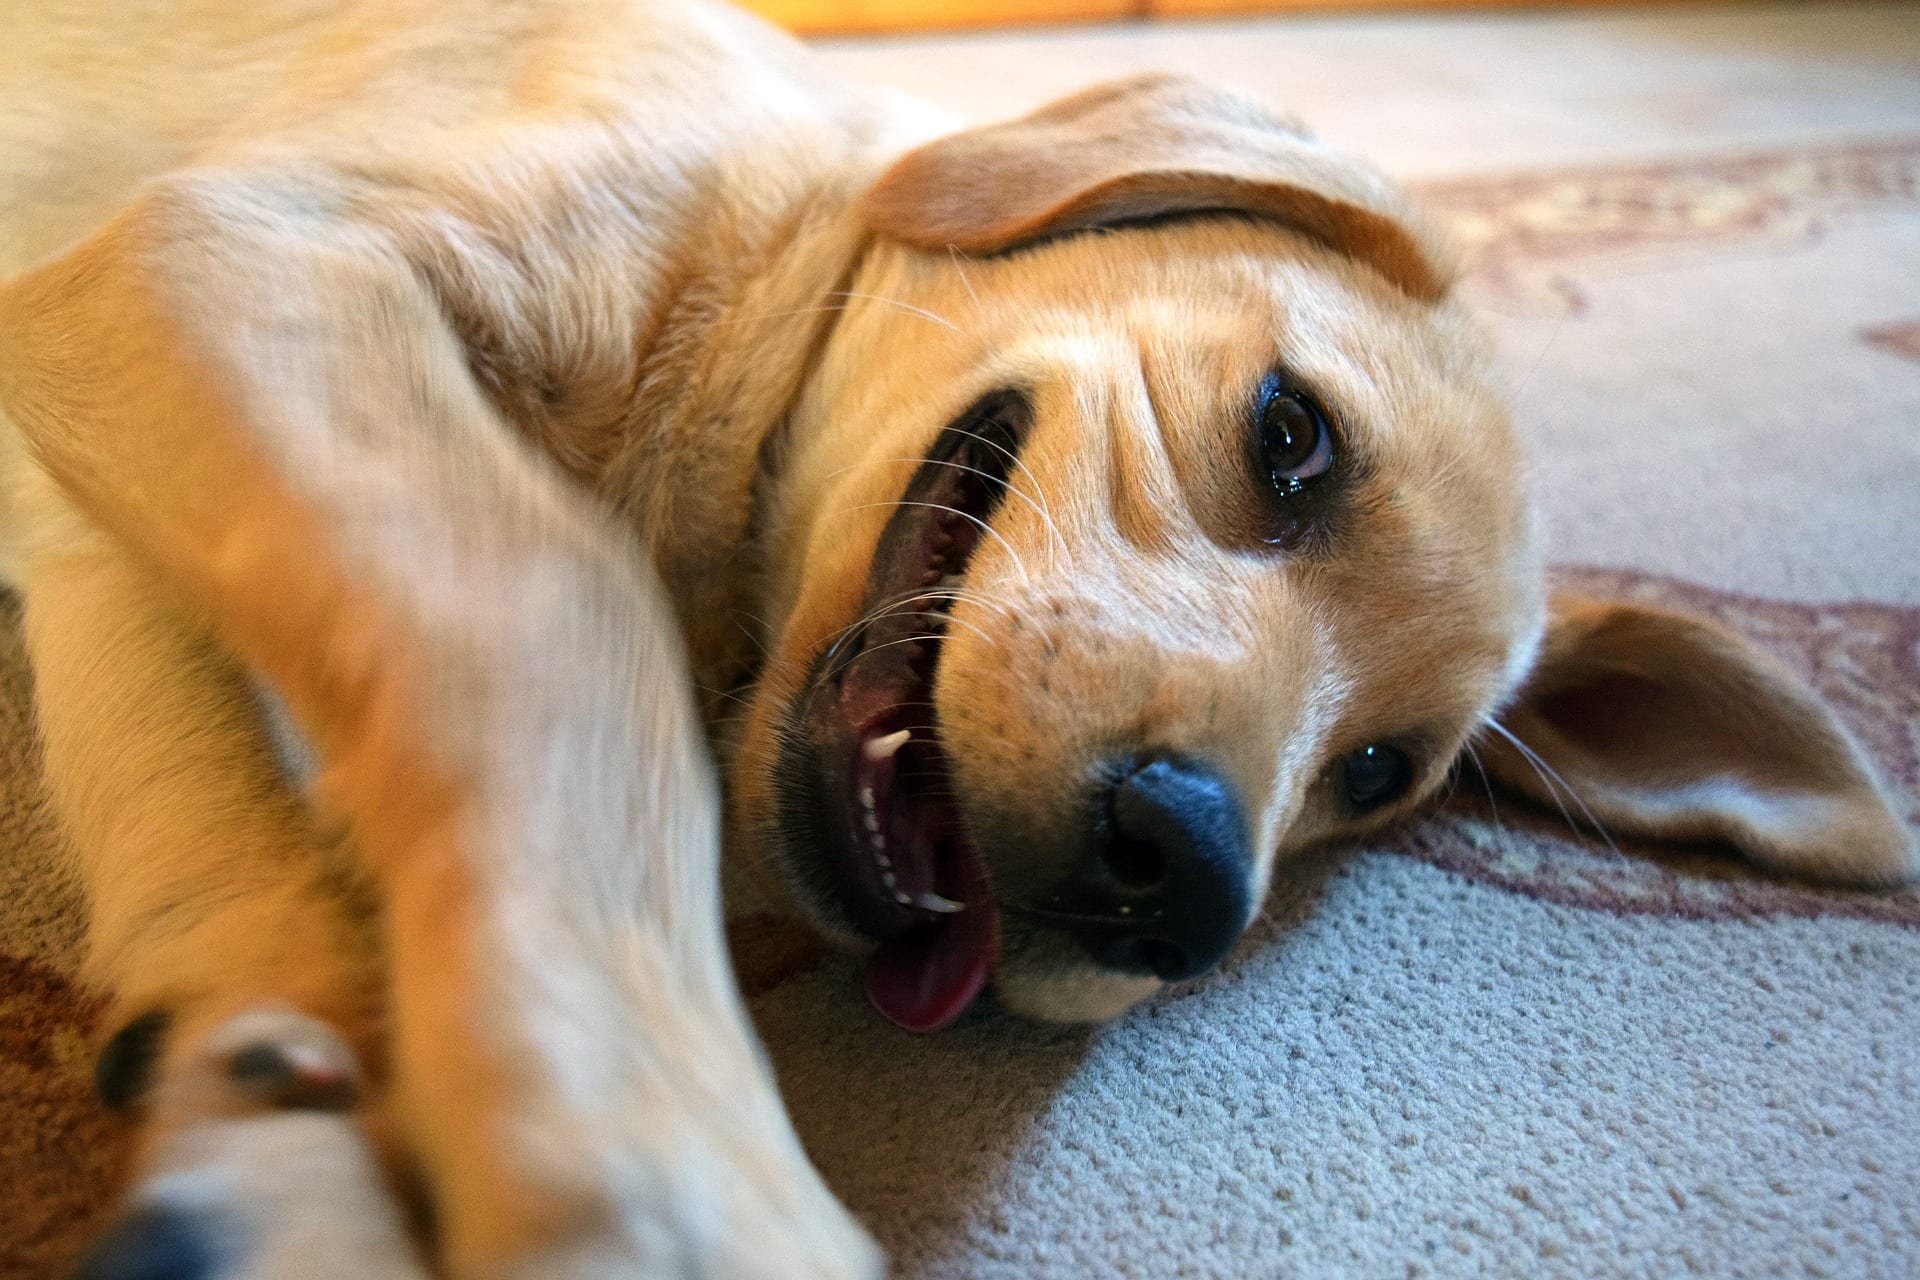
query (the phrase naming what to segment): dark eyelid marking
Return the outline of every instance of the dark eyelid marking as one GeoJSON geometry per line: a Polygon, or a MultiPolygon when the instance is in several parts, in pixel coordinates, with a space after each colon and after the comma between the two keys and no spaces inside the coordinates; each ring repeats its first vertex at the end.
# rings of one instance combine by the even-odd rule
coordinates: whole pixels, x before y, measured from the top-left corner
{"type": "Polygon", "coordinates": [[[1281,364],[1264,374],[1247,400],[1240,433],[1253,495],[1252,513],[1248,521],[1251,545],[1259,550],[1308,559],[1322,559],[1334,553],[1343,530],[1352,520],[1355,494],[1372,472],[1352,446],[1352,431],[1340,410],[1311,383],[1281,364]],[[1319,411],[1330,439],[1333,457],[1327,472],[1285,493],[1276,492],[1268,481],[1261,420],[1262,410],[1274,396],[1289,393],[1305,396],[1319,411]]]}

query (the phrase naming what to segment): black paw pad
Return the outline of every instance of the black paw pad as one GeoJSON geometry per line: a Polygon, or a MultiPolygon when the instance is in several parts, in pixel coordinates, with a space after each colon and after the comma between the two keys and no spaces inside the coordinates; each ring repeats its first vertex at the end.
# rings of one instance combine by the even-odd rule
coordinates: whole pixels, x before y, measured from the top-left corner
{"type": "Polygon", "coordinates": [[[96,1060],[94,1078],[96,1092],[106,1106],[117,1111],[129,1110],[140,1102],[151,1085],[155,1067],[163,1051],[172,1018],[165,1010],[153,1010],[134,1018],[119,1030],[106,1044],[96,1060]]]}
{"type": "Polygon", "coordinates": [[[273,1106],[293,1109],[344,1110],[353,1106],[358,1096],[358,1082],[350,1069],[305,1046],[257,1042],[235,1050],[227,1060],[226,1071],[229,1079],[246,1093],[273,1106]]]}
{"type": "Polygon", "coordinates": [[[212,1280],[222,1268],[224,1260],[215,1229],[203,1217],[178,1210],[156,1207],[136,1209],[114,1224],[78,1266],[72,1280],[212,1280]]]}

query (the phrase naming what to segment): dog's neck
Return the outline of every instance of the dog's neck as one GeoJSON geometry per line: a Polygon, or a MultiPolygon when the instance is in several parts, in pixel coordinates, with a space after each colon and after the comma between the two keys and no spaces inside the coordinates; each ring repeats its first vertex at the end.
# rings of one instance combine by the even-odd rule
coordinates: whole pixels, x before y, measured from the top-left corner
{"type": "Polygon", "coordinates": [[[630,291],[623,299],[637,312],[588,351],[575,350],[556,363],[569,374],[502,369],[489,379],[507,415],[635,531],[677,606],[710,723],[725,717],[730,690],[751,675],[759,649],[766,566],[779,531],[762,527],[761,513],[794,443],[789,437],[793,408],[842,309],[845,288],[871,238],[855,206],[875,175],[916,136],[885,110],[854,110],[840,128],[747,142],[715,167],[699,198],[708,208],[663,210],[676,235],[635,245],[623,259],[594,262],[598,274],[659,282],[630,291]],[[757,152],[778,175],[773,195],[757,152]]]}
{"type": "Polygon", "coordinates": [[[772,541],[780,532],[766,527],[763,515],[791,444],[792,411],[840,311],[839,298],[868,238],[852,207],[865,182],[848,183],[844,169],[823,178],[811,196],[767,228],[764,256],[740,269],[730,264],[682,289],[659,347],[662,357],[648,362],[636,407],[653,419],[652,429],[630,441],[611,474],[624,513],[634,521],[681,615],[695,674],[713,719],[730,689],[750,673],[758,652],[761,604],[772,541]]]}

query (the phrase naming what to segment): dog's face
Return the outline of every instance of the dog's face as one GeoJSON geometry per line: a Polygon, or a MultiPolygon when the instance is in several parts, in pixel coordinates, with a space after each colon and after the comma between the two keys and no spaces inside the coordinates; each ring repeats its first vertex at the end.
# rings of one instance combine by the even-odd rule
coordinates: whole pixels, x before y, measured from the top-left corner
{"type": "Polygon", "coordinates": [[[880,231],[799,407],[772,485],[767,654],[730,760],[732,840],[748,864],[770,865],[806,915],[831,935],[873,949],[868,990],[882,1011],[909,1028],[944,1026],[990,980],[1010,1008],[1048,1019],[1099,1019],[1216,962],[1241,933],[1270,881],[1307,847],[1354,838],[1415,808],[1502,707],[1560,767],[1537,775],[1497,737],[1480,739],[1495,779],[1524,789],[1566,777],[1616,829],[1735,839],[1760,861],[1871,880],[1907,874],[1911,845],[1838,728],[1806,691],[1726,636],[1661,614],[1558,604],[1549,616],[1514,437],[1487,380],[1484,348],[1447,293],[1443,269],[1384,183],[1242,104],[1171,82],[1147,81],[1086,94],[1023,122],[938,142],[900,163],[868,200],[880,231]],[[1870,852],[1854,868],[1833,865],[1834,842],[1870,852]]]}
{"type": "Polygon", "coordinates": [[[998,925],[997,985],[1007,1004],[1045,1017],[1098,1018],[1214,961],[1245,925],[1277,864],[1296,850],[1394,818],[1435,787],[1472,727],[1506,694],[1539,632],[1542,612],[1511,432],[1481,373],[1481,348],[1453,310],[1411,300],[1371,271],[1292,231],[1246,219],[1211,219],[1071,237],[1010,257],[971,263],[897,248],[876,253],[854,289],[891,300],[852,305],[805,414],[821,427],[790,466],[785,621],[759,689],[736,783],[744,822],[782,856],[806,907],[835,932],[877,942],[903,935],[929,949],[907,966],[953,1000],[960,982],[926,966],[981,964],[972,940],[933,936],[998,925]]]}
{"type": "Polygon", "coordinates": [[[1543,611],[1513,436],[1485,377],[1483,347],[1453,305],[1416,294],[1343,248],[1268,217],[1207,214],[1066,235],[980,260],[884,242],[869,255],[794,427],[800,450],[780,467],[777,630],[736,758],[733,799],[741,839],[775,853],[803,908],[833,934],[878,946],[871,990],[883,1009],[908,1025],[937,1025],[964,1006],[990,971],[1005,1003],[1043,1018],[1100,1018],[1214,962],[1239,935],[1278,865],[1300,849],[1389,821],[1433,791],[1472,728],[1510,689],[1538,640],[1543,611]]]}

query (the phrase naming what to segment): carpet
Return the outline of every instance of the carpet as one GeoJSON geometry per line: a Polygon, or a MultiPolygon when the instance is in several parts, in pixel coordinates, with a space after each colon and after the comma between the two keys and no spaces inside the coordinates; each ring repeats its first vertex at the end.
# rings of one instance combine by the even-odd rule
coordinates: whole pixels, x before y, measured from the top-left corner
{"type": "MultiPolygon", "coordinates": [[[[749,916],[736,929],[742,978],[805,1141],[830,1180],[912,1278],[1920,1275],[1920,892],[1859,895],[1758,878],[1711,851],[1615,847],[1463,781],[1445,807],[1398,836],[1289,876],[1226,965],[1100,1030],[1031,1027],[984,1009],[930,1040],[895,1032],[866,1010],[852,969],[779,924],[749,916]]],[[[1378,156],[1454,226],[1472,264],[1468,292],[1494,332],[1534,464],[1561,581],[1577,590],[1671,604],[1738,627],[1807,675],[1853,728],[1920,828],[1920,10],[1798,6],[1586,15],[1315,19],[830,44],[825,54],[848,75],[912,88],[974,118],[1007,114],[1084,80],[1158,65],[1228,81],[1299,110],[1332,140],[1378,156]]],[[[55,833],[38,798],[27,691],[9,615],[0,616],[0,1277],[58,1275],[114,1179],[124,1136],[89,1098],[85,1046],[93,1006],[71,981],[79,908],[45,869],[55,833]]]]}

